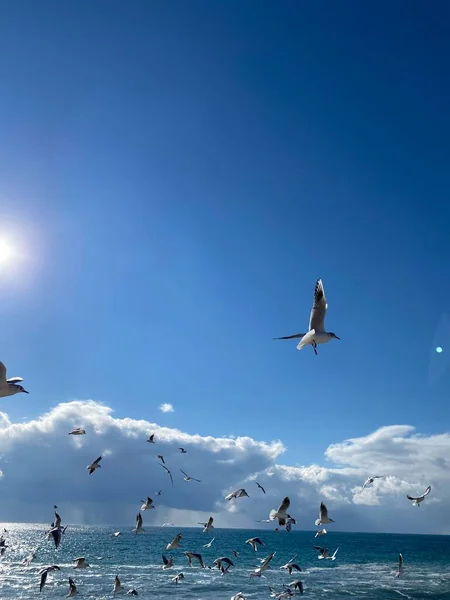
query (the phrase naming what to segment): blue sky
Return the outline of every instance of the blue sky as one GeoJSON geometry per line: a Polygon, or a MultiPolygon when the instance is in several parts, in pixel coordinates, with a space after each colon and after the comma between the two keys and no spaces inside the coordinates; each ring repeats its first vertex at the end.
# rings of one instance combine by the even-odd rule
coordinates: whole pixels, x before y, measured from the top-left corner
{"type": "Polygon", "coordinates": [[[320,461],[328,444],[367,434],[384,425],[409,424],[425,434],[441,433],[449,424],[441,419],[448,409],[447,328],[441,324],[450,298],[448,170],[450,116],[448,112],[449,84],[448,3],[436,2],[432,9],[419,2],[336,3],[213,2],[194,0],[187,2],[23,2],[0,7],[2,89],[0,96],[0,235],[20,250],[20,260],[4,266],[0,296],[3,359],[11,375],[22,375],[30,395],[1,400],[11,420],[36,417],[61,401],[92,398],[114,408],[116,416],[146,419],[201,435],[248,435],[256,439],[281,439],[288,449],[283,459],[290,464],[320,461]],[[329,305],[327,326],[342,339],[320,348],[316,358],[310,348],[299,353],[294,342],[273,342],[272,338],[306,329],[316,277],[323,277],[329,305]],[[176,412],[162,415],[157,408],[163,401],[173,403],[176,412]],[[437,341],[445,350],[440,356],[432,351],[437,341]]]}

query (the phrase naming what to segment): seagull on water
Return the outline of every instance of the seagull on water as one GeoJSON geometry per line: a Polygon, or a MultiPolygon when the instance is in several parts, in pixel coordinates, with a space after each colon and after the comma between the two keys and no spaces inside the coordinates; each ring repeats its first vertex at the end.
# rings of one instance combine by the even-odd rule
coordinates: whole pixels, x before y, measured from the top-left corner
{"type": "Polygon", "coordinates": [[[85,558],[83,557],[78,557],[72,560],[76,563],[74,567],[80,569],[90,567],[90,565],[89,564],[85,562],[85,558]]]}
{"type": "Polygon", "coordinates": [[[289,575],[290,573],[291,575],[293,570],[302,571],[302,570],[299,566],[299,565],[293,562],[295,559],[297,555],[296,554],[293,558],[284,565],[279,568],[281,569],[285,569],[289,571],[289,575]]]}
{"type": "Polygon", "coordinates": [[[201,482],[201,480],[196,479],[187,475],[181,468],[180,471],[184,474],[184,479],[187,483],[188,482],[192,480],[192,481],[201,482]]]}
{"type": "Polygon", "coordinates": [[[173,578],[171,579],[172,583],[178,584],[179,582],[185,578],[184,574],[182,572],[178,574],[173,578]]]}
{"type": "Polygon", "coordinates": [[[102,456],[99,456],[92,464],[87,466],[87,467],[85,468],[89,470],[89,474],[92,475],[95,471],[96,469],[101,468],[100,461],[102,460],[102,456]]]}
{"type": "Polygon", "coordinates": [[[153,505],[153,500],[149,497],[147,497],[147,499],[145,501],[141,500],[142,504],[143,503],[141,507],[141,511],[144,511],[148,509],[155,509],[155,507],[153,505]]]}
{"type": "Polygon", "coordinates": [[[163,571],[172,567],[174,562],[174,558],[172,555],[168,560],[166,556],[162,555],[163,565],[163,571]]]}
{"type": "Polygon", "coordinates": [[[289,497],[285,497],[278,508],[279,509],[272,509],[269,514],[270,522],[277,519],[280,526],[284,526],[286,524],[286,520],[291,518],[287,511],[290,505],[290,501],[289,497]]]}
{"type": "Polygon", "coordinates": [[[184,553],[188,560],[189,566],[189,567],[193,567],[192,560],[193,558],[197,559],[200,564],[202,568],[206,568],[201,554],[197,553],[187,552],[188,551],[184,552],[184,553]]]}
{"type": "Polygon", "coordinates": [[[321,501],[319,512],[319,519],[316,520],[315,523],[316,526],[319,526],[323,524],[328,524],[334,522],[334,520],[328,517],[328,511],[326,505],[322,502],[321,501]]]}
{"type": "Polygon", "coordinates": [[[53,571],[56,570],[60,570],[60,567],[57,565],[52,565],[42,569],[37,574],[41,576],[40,583],[40,592],[42,592],[47,580],[48,573],[53,571]]]}
{"type": "Polygon", "coordinates": [[[261,485],[256,481],[255,480],[255,484],[259,487],[257,488],[261,489],[264,494],[266,494],[266,492],[263,486],[261,485]]]}
{"type": "Polygon", "coordinates": [[[225,500],[230,500],[234,498],[238,498],[246,496],[246,497],[250,497],[249,496],[245,489],[241,488],[237,490],[236,490],[225,496],[225,500]]]}
{"type": "Polygon", "coordinates": [[[257,551],[257,546],[258,544],[262,546],[264,546],[265,545],[263,541],[258,537],[247,539],[245,543],[250,545],[253,549],[255,551],[257,551]]]}
{"type": "Polygon", "coordinates": [[[83,429],[79,427],[75,428],[71,429],[73,430],[67,435],[76,435],[74,436],[85,435],[86,433],[87,432],[83,429]]]}
{"type": "Polygon", "coordinates": [[[297,346],[298,351],[308,345],[312,345],[315,354],[317,355],[317,345],[329,342],[332,338],[341,339],[333,333],[325,331],[325,318],[328,305],[327,304],[322,280],[318,279],[315,285],[313,305],[310,316],[309,329],[308,333],[300,333],[288,336],[279,337],[273,339],[285,339],[302,338],[297,346]]]}
{"type": "Polygon", "coordinates": [[[211,541],[204,545],[202,546],[205,548],[210,548],[215,539],[215,537],[213,537],[211,541]]]}
{"type": "Polygon", "coordinates": [[[151,444],[155,443],[154,438],[155,434],[151,434],[147,440],[148,443],[153,443],[151,444]]]}
{"type": "Polygon", "coordinates": [[[375,480],[380,478],[384,478],[384,476],[371,476],[373,477],[368,477],[366,481],[364,483],[362,487],[361,491],[373,484],[375,480]]]}
{"type": "Polygon", "coordinates": [[[67,598],[72,597],[73,597],[78,594],[77,588],[72,578],[69,577],[69,591],[67,595],[66,596],[67,598]]]}
{"type": "Polygon", "coordinates": [[[201,525],[204,527],[203,532],[203,533],[208,532],[215,527],[213,527],[213,522],[214,520],[212,516],[210,516],[207,523],[203,523],[199,522],[197,523],[201,525]]]}
{"type": "Polygon", "coordinates": [[[408,495],[406,496],[409,500],[413,501],[413,505],[416,506],[420,507],[420,504],[431,491],[431,486],[428,486],[425,491],[421,496],[417,497],[412,497],[408,495]]]}
{"type": "Polygon", "coordinates": [[[115,577],[113,591],[114,594],[120,592],[124,591],[119,578],[117,574],[115,577]]]}
{"type": "Polygon", "coordinates": [[[182,533],[178,533],[175,538],[166,546],[166,550],[171,550],[176,549],[179,547],[182,537],[182,533]]]}
{"type": "MultiPolygon", "coordinates": [[[[173,480],[172,474],[170,470],[163,464],[162,463],[158,463],[161,467],[165,469],[165,470],[168,474],[170,477],[172,484],[173,485],[174,485],[173,480]]],[[[157,495],[159,495],[158,493],[157,495]]]]}
{"type": "Polygon", "coordinates": [[[403,573],[403,558],[401,552],[399,555],[399,560],[398,571],[396,575],[397,578],[401,576],[403,573]]]}
{"type": "Polygon", "coordinates": [[[321,530],[317,531],[314,537],[317,538],[315,537],[321,536],[327,534],[327,530],[325,529],[319,529],[321,530]]]}
{"type": "Polygon", "coordinates": [[[137,534],[142,533],[145,531],[143,527],[143,519],[141,514],[140,511],[137,515],[136,520],[136,526],[133,530],[133,533],[137,534]]]}
{"type": "Polygon", "coordinates": [[[187,453],[187,450],[186,450],[182,447],[177,448],[179,449],[180,453],[184,454],[187,453]]]}
{"type": "Polygon", "coordinates": [[[4,364],[0,361],[0,397],[5,397],[13,395],[17,393],[23,392],[28,394],[29,392],[25,390],[19,383],[24,379],[19,377],[14,377],[6,379],[6,368],[4,364]]]}

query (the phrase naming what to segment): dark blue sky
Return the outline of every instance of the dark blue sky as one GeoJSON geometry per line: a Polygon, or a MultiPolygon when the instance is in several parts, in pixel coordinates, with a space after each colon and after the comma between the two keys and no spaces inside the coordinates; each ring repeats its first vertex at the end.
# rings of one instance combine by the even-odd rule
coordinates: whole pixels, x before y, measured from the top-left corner
{"type": "Polygon", "coordinates": [[[449,310],[450,217],[448,160],[450,155],[448,2],[414,2],[216,2],[192,0],[188,2],[91,2],[23,1],[0,6],[0,236],[16,248],[22,259],[4,266],[0,292],[1,356],[11,375],[23,375],[31,395],[1,401],[12,418],[36,416],[62,400],[92,398],[113,405],[117,416],[143,417],[199,434],[244,434],[260,439],[281,438],[288,447],[287,462],[319,461],[327,444],[367,433],[379,426],[408,423],[424,433],[440,432],[449,425],[441,419],[448,409],[450,333],[441,320],[449,310]],[[271,337],[302,331],[307,326],[315,278],[322,276],[329,303],[327,326],[342,338],[320,348],[317,358],[309,347],[300,353],[293,342],[273,342],[271,337]],[[175,414],[160,415],[158,404],[173,402],[175,414]],[[438,356],[433,350],[438,343],[445,351],[438,356]]]}

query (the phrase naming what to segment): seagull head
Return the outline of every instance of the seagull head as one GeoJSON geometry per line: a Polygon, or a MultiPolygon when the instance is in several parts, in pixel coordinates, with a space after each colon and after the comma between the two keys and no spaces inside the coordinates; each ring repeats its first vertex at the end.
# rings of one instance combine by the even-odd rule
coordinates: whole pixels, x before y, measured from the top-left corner
{"type": "Polygon", "coordinates": [[[336,338],[334,339],[340,340],[340,339],[335,333],[331,332],[329,334],[331,338],[336,338]]]}
{"type": "Polygon", "coordinates": [[[24,389],[23,386],[19,385],[16,385],[16,389],[17,393],[20,393],[21,392],[29,394],[29,392],[24,389]]]}

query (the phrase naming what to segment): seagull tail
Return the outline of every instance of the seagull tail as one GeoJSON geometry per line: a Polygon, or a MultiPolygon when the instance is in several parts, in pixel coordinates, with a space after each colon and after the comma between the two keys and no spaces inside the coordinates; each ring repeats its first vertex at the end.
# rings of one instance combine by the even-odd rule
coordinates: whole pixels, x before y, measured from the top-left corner
{"type": "Polygon", "coordinates": [[[321,520],[319,519],[318,519],[315,521],[315,525],[318,526],[321,524],[321,520]]]}

